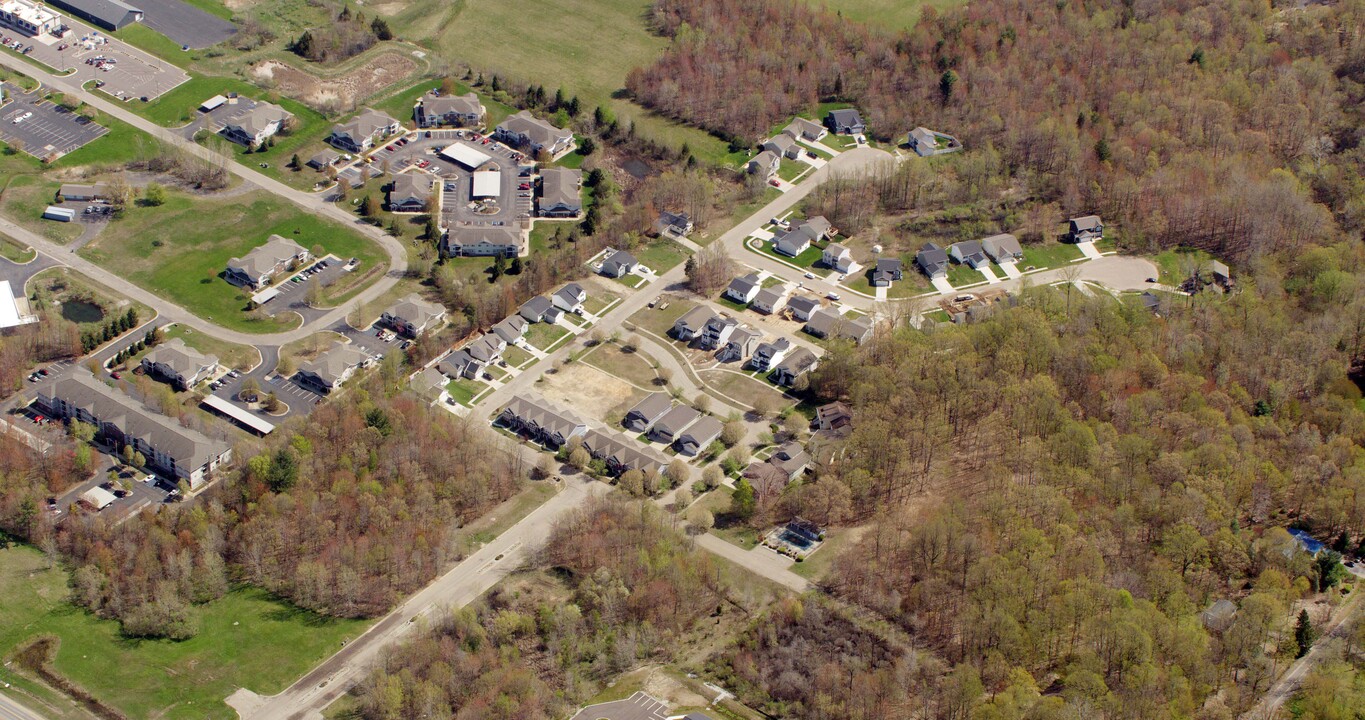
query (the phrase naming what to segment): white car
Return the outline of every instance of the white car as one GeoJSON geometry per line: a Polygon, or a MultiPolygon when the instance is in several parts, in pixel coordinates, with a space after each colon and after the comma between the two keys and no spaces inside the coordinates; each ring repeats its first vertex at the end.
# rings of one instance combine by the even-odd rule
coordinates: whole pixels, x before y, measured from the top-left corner
{"type": "Polygon", "coordinates": [[[832,301],[838,301],[841,299],[839,294],[835,292],[829,292],[826,297],[832,301]]]}
{"type": "Polygon", "coordinates": [[[815,278],[814,274],[810,272],[806,272],[803,276],[807,279],[813,279],[815,278]]]}

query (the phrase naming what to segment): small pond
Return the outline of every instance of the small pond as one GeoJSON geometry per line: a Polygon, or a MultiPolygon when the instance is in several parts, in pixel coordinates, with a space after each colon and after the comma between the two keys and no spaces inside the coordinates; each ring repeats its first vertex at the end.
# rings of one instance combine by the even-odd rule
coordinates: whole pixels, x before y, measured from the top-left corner
{"type": "Polygon", "coordinates": [[[72,299],[61,303],[61,314],[63,318],[75,323],[95,323],[103,320],[105,313],[99,305],[81,300],[72,299]]]}

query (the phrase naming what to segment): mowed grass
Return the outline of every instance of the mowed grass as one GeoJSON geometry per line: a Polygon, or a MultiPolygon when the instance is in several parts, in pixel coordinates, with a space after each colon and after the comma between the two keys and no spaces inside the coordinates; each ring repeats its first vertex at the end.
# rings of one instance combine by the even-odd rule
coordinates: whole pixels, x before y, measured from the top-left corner
{"type": "Polygon", "coordinates": [[[281,199],[260,191],[226,199],[203,199],[172,191],[163,207],[129,207],[124,218],[114,222],[97,238],[79,251],[83,257],[224,327],[245,332],[274,332],[292,327],[298,316],[286,312],[286,319],[255,317],[244,311],[251,294],[221,278],[229,258],[241,257],[276,233],[311,249],[317,246],[341,258],[358,257],[366,269],[385,264],[386,258],[379,246],[350,229],[302,211],[281,199]]]}
{"type": "Polygon", "coordinates": [[[919,19],[925,6],[941,11],[966,4],[964,0],[804,0],[810,5],[824,8],[831,12],[836,12],[848,19],[891,30],[912,28],[919,19]]]}
{"type": "Polygon", "coordinates": [[[651,359],[637,351],[628,353],[616,344],[604,343],[593,350],[583,358],[584,362],[603,371],[612,376],[623,380],[639,387],[649,389],[654,388],[657,375],[652,365],[651,359]]]}
{"type": "Polygon", "coordinates": [[[259,364],[261,359],[259,351],[254,347],[233,343],[208,336],[184,325],[177,324],[165,331],[166,340],[179,338],[188,346],[204,353],[215,355],[224,367],[241,370],[252,368],[259,364]]]}
{"type": "MultiPolygon", "coordinates": [[[[222,701],[239,686],[266,695],[277,693],[366,628],[368,622],[325,618],[282,602],[256,588],[242,588],[197,609],[201,619],[199,635],[183,642],[129,639],[122,636],[117,622],[102,620],[67,602],[68,574],[59,567],[49,568],[40,552],[23,545],[0,550],[0,654],[7,655],[18,645],[39,634],[52,634],[61,640],[54,664],[57,671],[131,718],[236,718],[237,714],[222,701]]],[[[6,667],[0,674],[7,678],[14,672],[6,667]]]]}

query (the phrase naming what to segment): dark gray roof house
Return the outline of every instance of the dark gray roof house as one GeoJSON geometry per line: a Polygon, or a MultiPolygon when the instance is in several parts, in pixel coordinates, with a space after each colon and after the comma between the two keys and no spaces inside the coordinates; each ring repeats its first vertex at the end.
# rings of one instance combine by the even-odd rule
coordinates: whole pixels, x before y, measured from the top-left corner
{"type": "Polygon", "coordinates": [[[824,308],[812,314],[805,327],[806,332],[821,338],[832,338],[852,340],[856,345],[865,342],[872,334],[872,324],[865,316],[859,317],[845,317],[833,308],[824,308]]]}
{"type": "Polygon", "coordinates": [[[593,458],[604,461],[609,471],[616,476],[631,470],[636,470],[646,473],[651,471],[661,472],[666,464],[666,459],[653,450],[642,448],[624,437],[595,430],[588,430],[583,436],[583,446],[593,458]]]}
{"type": "Polygon", "coordinates": [[[683,405],[676,405],[655,422],[649,431],[649,438],[654,441],[671,444],[676,438],[694,422],[701,417],[701,413],[689,406],[683,405]]]}
{"type": "Polygon", "coordinates": [[[497,420],[510,429],[526,435],[545,445],[557,448],[568,442],[571,438],[582,435],[587,431],[586,425],[566,411],[560,409],[541,398],[519,397],[514,398],[504,407],[497,420]]]}
{"type": "Polygon", "coordinates": [[[639,264],[638,260],[628,252],[623,250],[617,250],[610,254],[603,262],[601,268],[601,273],[606,276],[614,278],[619,278],[628,273],[632,272],[639,264]]]}
{"type": "Polygon", "coordinates": [[[725,291],[725,296],[739,303],[749,303],[761,288],[758,273],[750,273],[733,279],[725,291]]]}
{"type": "Polygon", "coordinates": [[[1141,306],[1156,315],[1160,315],[1161,307],[1161,299],[1156,295],[1148,291],[1142,293],[1139,298],[1141,306]]]}
{"type": "Polygon", "coordinates": [[[792,386],[799,377],[814,369],[818,366],[818,359],[812,351],[803,347],[796,347],[774,370],[774,380],[785,386],[792,386]]]}
{"type": "Polygon", "coordinates": [[[958,242],[950,246],[949,251],[950,257],[959,263],[965,264],[975,269],[988,264],[988,260],[984,252],[982,245],[979,241],[972,240],[958,242]]]}
{"type": "Polygon", "coordinates": [[[732,331],[725,345],[717,355],[717,360],[721,362],[741,362],[751,356],[761,342],[763,335],[760,331],[745,325],[741,325],[732,331]]]}
{"type": "Polygon", "coordinates": [[[659,392],[648,395],[633,407],[627,414],[623,421],[625,427],[635,432],[640,433],[647,431],[652,425],[671,409],[672,405],[671,397],[666,393],[659,392]]]}
{"type": "Polygon", "coordinates": [[[707,447],[719,437],[723,429],[723,422],[711,416],[706,416],[699,419],[678,436],[674,442],[674,446],[680,454],[695,456],[707,447]]]}
{"type": "Polygon", "coordinates": [[[499,336],[505,343],[512,344],[523,337],[529,325],[528,321],[519,314],[515,314],[503,320],[492,327],[491,331],[499,336]]]}
{"type": "Polygon", "coordinates": [[[776,285],[760,289],[754,296],[750,305],[751,309],[765,313],[772,313],[777,311],[781,306],[786,295],[786,288],[782,285],[776,285]]]}
{"type": "Polygon", "coordinates": [[[790,351],[792,347],[791,341],[784,337],[780,337],[770,342],[760,343],[755,350],[751,360],[752,367],[758,371],[766,371],[775,368],[786,356],[790,351]]]}
{"type": "Polygon", "coordinates": [[[140,9],[119,0],[50,0],[48,4],[66,11],[72,15],[107,30],[118,30],[130,24],[143,21],[144,12],[140,9]]]}
{"type": "Polygon", "coordinates": [[[872,275],[872,286],[877,287],[888,287],[895,281],[900,281],[903,277],[902,264],[900,258],[879,258],[876,263],[872,275]]]}
{"type": "Polygon", "coordinates": [[[822,303],[819,299],[801,295],[790,297],[787,303],[787,308],[790,309],[794,317],[798,320],[804,321],[808,320],[812,313],[822,307],[822,303]]]}
{"type": "Polygon", "coordinates": [[[441,251],[445,257],[464,256],[486,257],[500,255],[507,257],[514,257],[523,253],[527,238],[519,231],[510,227],[486,226],[459,226],[451,228],[441,239],[441,251]]]}
{"type": "Polygon", "coordinates": [[[816,412],[816,421],[820,430],[825,431],[837,430],[852,425],[852,412],[850,406],[840,400],[817,407],[816,412]]]}
{"type": "Polygon", "coordinates": [[[866,126],[858,111],[851,108],[847,108],[831,111],[826,118],[826,126],[833,132],[837,134],[857,134],[866,132],[866,126]]]}
{"type": "Polygon", "coordinates": [[[495,128],[494,136],[501,141],[514,146],[527,148],[533,155],[543,150],[552,155],[556,155],[570,147],[573,142],[573,135],[571,131],[559,128],[534,116],[527,109],[508,117],[495,128]]]}
{"type": "Polygon", "coordinates": [[[568,218],[577,217],[582,211],[581,189],[583,177],[582,170],[554,167],[541,170],[541,196],[539,202],[539,214],[543,217],[568,218]]]}
{"type": "Polygon", "coordinates": [[[529,322],[534,323],[542,321],[553,306],[551,301],[544,296],[537,296],[530,299],[519,308],[518,313],[529,322]]]}
{"type": "Polygon", "coordinates": [[[940,247],[933,243],[926,243],[917,254],[916,263],[923,272],[930,278],[938,278],[946,276],[948,265],[948,257],[946,252],[940,247]]]}
{"type": "Polygon", "coordinates": [[[1090,215],[1070,219],[1069,224],[1069,237],[1073,243],[1101,240],[1103,236],[1103,224],[1101,218],[1096,215],[1090,215]]]}

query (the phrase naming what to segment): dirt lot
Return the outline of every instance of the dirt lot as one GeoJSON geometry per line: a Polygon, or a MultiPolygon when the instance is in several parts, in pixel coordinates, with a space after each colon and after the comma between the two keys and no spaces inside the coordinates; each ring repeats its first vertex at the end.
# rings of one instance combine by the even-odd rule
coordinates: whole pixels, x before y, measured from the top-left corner
{"type": "Polygon", "coordinates": [[[323,109],[348,110],[378,90],[390,86],[415,72],[419,67],[414,60],[397,52],[386,52],[372,57],[362,65],[335,77],[320,77],[278,60],[264,60],[251,67],[250,72],[255,79],[269,81],[280,94],[296,98],[312,106],[323,109]]]}
{"type": "Polygon", "coordinates": [[[570,410],[581,418],[602,421],[610,415],[622,416],[636,403],[644,397],[645,393],[616,378],[583,363],[573,363],[560,367],[554,374],[546,373],[536,387],[548,400],[570,410]]]}

